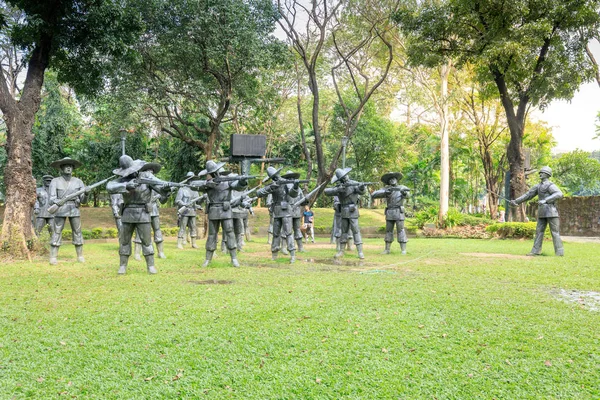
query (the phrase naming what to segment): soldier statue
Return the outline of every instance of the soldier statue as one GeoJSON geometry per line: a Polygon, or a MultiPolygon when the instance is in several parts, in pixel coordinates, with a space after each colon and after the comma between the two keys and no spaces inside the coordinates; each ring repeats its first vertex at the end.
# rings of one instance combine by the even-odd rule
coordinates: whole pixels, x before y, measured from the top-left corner
{"type": "MultiPolygon", "coordinates": [[[[182,187],[178,189],[175,201],[175,204],[178,208],[179,224],[179,228],[177,240],[177,248],[183,249],[186,239],[186,229],[189,228],[191,240],[191,247],[195,249],[199,247],[196,245],[197,233],[197,225],[196,221],[197,215],[197,203],[201,196],[199,196],[198,192],[188,187],[182,187]]],[[[186,175],[186,180],[193,180],[199,177],[195,173],[190,171],[186,175]]]]}
{"type": "Polygon", "coordinates": [[[340,202],[341,222],[341,236],[337,246],[337,252],[334,258],[341,258],[344,254],[344,249],[348,240],[348,236],[350,229],[354,237],[354,243],[357,249],[359,259],[364,259],[362,240],[358,220],[359,216],[358,205],[359,196],[366,192],[366,184],[361,182],[351,181],[347,174],[353,169],[349,168],[341,169],[337,168],[331,183],[340,182],[335,188],[329,188],[325,189],[324,193],[329,196],[338,196],[340,202]]]}
{"type": "Polygon", "coordinates": [[[119,237],[120,237],[122,229],[122,220],[121,222],[123,203],[124,203],[123,196],[121,193],[110,194],[110,200],[111,208],[117,229],[119,237]]]}
{"type": "Polygon", "coordinates": [[[541,254],[544,235],[547,225],[549,225],[556,256],[564,256],[564,250],[559,231],[559,215],[555,202],[564,196],[561,190],[553,183],[549,179],[552,175],[551,167],[545,166],[539,170],[540,183],[534,186],[526,193],[520,197],[510,202],[513,207],[538,195],[538,216],[537,221],[536,234],[533,247],[528,256],[536,256],[541,254]]]}
{"type": "Polygon", "coordinates": [[[51,236],[54,229],[54,215],[48,212],[49,202],[49,191],[50,183],[55,178],[51,175],[44,175],[42,178],[43,186],[36,189],[36,201],[34,206],[35,224],[34,226],[36,235],[40,234],[44,226],[48,225],[48,230],[51,236]]]}
{"type": "MultiPolygon", "coordinates": [[[[167,257],[164,253],[164,241],[161,229],[160,228],[160,216],[158,202],[163,204],[167,201],[169,196],[172,192],[168,191],[164,191],[160,193],[153,194],[149,204],[151,223],[154,241],[158,255],[158,258],[164,259],[167,257]]],[[[152,179],[156,179],[155,175],[159,172],[162,167],[157,163],[150,162],[145,164],[143,171],[140,171],[139,176],[143,178],[152,179]]],[[[134,240],[134,258],[137,260],[141,260],[141,247],[142,247],[140,238],[136,236],[134,240]]]]}
{"type": "Polygon", "coordinates": [[[134,229],[142,244],[142,252],[145,258],[148,273],[153,274],[157,273],[154,263],[154,249],[152,245],[151,218],[151,208],[150,204],[153,194],[157,193],[166,196],[170,189],[165,185],[141,183],[138,179],[143,171],[153,169],[153,165],[140,160],[133,160],[129,155],[122,155],[119,160],[119,168],[114,170],[113,174],[122,177],[107,184],[107,191],[111,194],[119,193],[123,195],[122,230],[119,238],[120,246],[119,250],[120,260],[119,274],[125,274],[127,269],[128,261],[132,251],[131,243],[134,229]]]}
{"type": "Polygon", "coordinates": [[[267,176],[262,182],[264,183],[272,179],[273,183],[257,191],[257,197],[266,197],[272,194],[273,208],[273,235],[271,247],[272,255],[272,259],[276,260],[280,247],[281,239],[284,238],[287,242],[287,249],[290,255],[290,263],[295,263],[295,247],[292,229],[292,207],[289,200],[295,198],[299,195],[299,183],[298,179],[289,181],[281,178],[279,174],[282,168],[277,169],[271,166],[267,168],[267,176]]]}
{"type": "MultiPolygon", "coordinates": [[[[301,229],[302,228],[303,206],[306,202],[300,201],[304,198],[304,194],[301,188],[299,186],[298,190],[298,194],[293,198],[290,196],[289,200],[291,209],[292,217],[292,226],[293,236],[296,243],[298,252],[304,252],[303,243],[303,237],[301,229]],[[296,203],[301,202],[298,204],[296,203]]],[[[288,171],[280,177],[284,179],[289,180],[296,180],[301,176],[298,172],[288,171]]]]}
{"type": "Polygon", "coordinates": [[[210,160],[206,164],[206,168],[198,174],[201,176],[210,176],[207,180],[192,182],[199,190],[207,193],[208,201],[208,219],[209,223],[208,236],[205,247],[206,251],[205,261],[202,266],[207,267],[210,263],[217,247],[219,228],[222,226],[227,238],[226,243],[234,267],[239,267],[240,265],[237,259],[237,243],[235,237],[232,216],[232,191],[237,190],[244,190],[247,186],[247,180],[242,177],[237,180],[231,180],[221,177],[219,172],[223,167],[224,163],[210,160]]]}
{"type": "MultiPolygon", "coordinates": [[[[333,218],[331,236],[330,243],[336,243],[336,248],[340,247],[341,231],[342,221],[341,204],[338,196],[333,196],[333,204],[334,214],[333,218]]],[[[348,241],[346,245],[346,250],[352,251],[352,246],[351,241],[353,241],[353,235],[352,230],[348,230],[348,241]]],[[[341,185],[341,181],[337,181],[337,186],[341,185]]]]}
{"type": "MultiPolygon", "coordinates": [[[[248,220],[249,210],[251,207],[251,203],[244,201],[240,201],[236,206],[232,208],[232,212],[234,228],[234,232],[237,242],[237,246],[238,252],[243,251],[245,235],[245,228],[244,220],[248,220]]],[[[233,195],[235,198],[240,197],[244,197],[243,192],[239,191],[233,191],[233,195]]],[[[230,176],[235,176],[238,174],[230,174],[230,176]]]]}
{"type": "Polygon", "coordinates": [[[405,214],[404,203],[408,196],[410,191],[408,187],[397,184],[402,177],[401,172],[391,172],[383,175],[380,180],[387,186],[384,188],[373,192],[371,198],[385,198],[387,202],[387,206],[385,210],[386,224],[385,247],[383,254],[390,254],[390,250],[393,239],[394,226],[396,227],[397,239],[400,244],[402,254],[406,254],[406,246],[408,239],[404,227],[405,214]]]}
{"type": "Polygon", "coordinates": [[[54,229],[51,240],[50,246],[50,258],[49,262],[53,265],[57,264],[57,259],[58,251],[62,241],[62,232],[68,217],[72,232],[72,242],[75,246],[78,262],[84,262],[83,251],[83,239],[79,208],[81,203],[86,203],[90,188],[85,186],[81,180],[72,176],[73,170],[82,165],[79,161],[66,157],[52,163],[51,166],[61,170],[61,176],[52,179],[49,188],[49,199],[50,207],[57,206],[57,210],[54,214],[54,229]],[[74,198],[71,196],[78,192],[82,192],[74,198]]]}

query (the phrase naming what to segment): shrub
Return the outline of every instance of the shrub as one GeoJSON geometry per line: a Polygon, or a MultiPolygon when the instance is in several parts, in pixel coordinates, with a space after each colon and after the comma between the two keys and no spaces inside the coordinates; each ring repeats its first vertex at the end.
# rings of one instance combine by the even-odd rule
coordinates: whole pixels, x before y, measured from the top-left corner
{"type": "Polygon", "coordinates": [[[508,222],[504,223],[497,223],[490,225],[486,228],[486,231],[495,235],[502,238],[526,238],[531,239],[535,236],[536,228],[536,222],[508,222]]]}
{"type": "Polygon", "coordinates": [[[96,239],[102,238],[103,236],[103,229],[101,228],[93,228],[91,231],[91,238],[96,239]]]}
{"type": "Polygon", "coordinates": [[[115,228],[108,228],[106,231],[106,235],[110,238],[117,238],[118,236],[118,230],[115,228]]]}

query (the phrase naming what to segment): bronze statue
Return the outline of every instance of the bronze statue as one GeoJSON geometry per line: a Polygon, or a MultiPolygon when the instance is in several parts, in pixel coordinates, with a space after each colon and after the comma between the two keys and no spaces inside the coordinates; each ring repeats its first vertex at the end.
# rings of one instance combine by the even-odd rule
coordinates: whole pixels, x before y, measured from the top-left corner
{"type": "Polygon", "coordinates": [[[357,249],[359,259],[364,259],[362,240],[358,221],[359,215],[358,206],[358,202],[360,195],[364,194],[369,183],[352,181],[349,179],[348,174],[352,169],[348,168],[341,169],[337,168],[331,183],[338,183],[337,187],[325,189],[324,193],[329,196],[338,196],[340,202],[341,222],[341,234],[340,239],[337,245],[337,252],[334,258],[341,258],[344,254],[344,249],[348,240],[348,236],[350,229],[354,237],[354,243],[357,249]]]}
{"type": "Polygon", "coordinates": [[[528,256],[534,256],[541,255],[544,233],[549,224],[556,256],[564,256],[564,250],[559,231],[559,215],[555,202],[564,196],[562,191],[553,183],[549,179],[552,175],[551,167],[545,166],[539,170],[540,183],[534,186],[526,193],[520,197],[510,202],[513,207],[538,195],[538,214],[535,239],[533,247],[528,256]]]}
{"type": "Polygon", "coordinates": [[[91,188],[85,186],[81,180],[72,176],[73,170],[82,165],[79,161],[66,157],[52,163],[51,166],[61,170],[61,176],[53,178],[49,186],[49,201],[50,205],[48,211],[54,215],[54,229],[51,240],[50,246],[50,258],[49,262],[53,265],[57,264],[57,259],[58,251],[62,241],[62,233],[68,217],[72,232],[72,242],[75,246],[78,262],[84,262],[83,251],[83,240],[79,208],[81,204],[87,202],[88,194],[91,188]]]}
{"type": "Polygon", "coordinates": [[[271,248],[272,254],[272,259],[276,260],[280,247],[280,243],[283,237],[287,243],[287,249],[290,255],[290,263],[295,263],[295,250],[294,239],[292,229],[292,211],[290,203],[290,199],[297,198],[299,191],[299,180],[286,180],[281,178],[279,174],[282,168],[277,169],[271,166],[267,168],[267,176],[262,183],[272,180],[271,184],[257,191],[257,197],[266,197],[272,194],[273,208],[273,235],[271,248]]]}
{"type": "Polygon", "coordinates": [[[44,175],[42,178],[43,186],[36,189],[36,201],[34,207],[35,223],[34,227],[36,235],[40,234],[44,226],[48,225],[48,230],[51,236],[54,229],[54,215],[48,212],[49,202],[49,191],[50,183],[55,178],[51,175],[44,175]]]}
{"type": "Polygon", "coordinates": [[[209,224],[208,237],[206,243],[206,256],[202,267],[207,267],[212,259],[217,246],[219,229],[221,225],[227,238],[226,243],[234,267],[239,267],[240,265],[237,259],[237,244],[235,237],[232,216],[232,190],[244,190],[247,186],[247,181],[248,177],[240,176],[230,178],[226,177],[221,177],[219,172],[223,167],[224,163],[210,160],[206,164],[206,169],[200,172],[200,176],[208,176],[207,180],[192,182],[192,184],[200,190],[206,192],[208,197],[208,216],[209,224]]]}
{"type": "Polygon", "coordinates": [[[123,195],[122,230],[119,238],[120,246],[119,251],[120,259],[119,274],[125,274],[127,269],[128,261],[132,251],[131,241],[134,230],[142,245],[142,252],[145,258],[148,273],[153,274],[157,273],[154,263],[154,249],[152,245],[151,220],[151,208],[150,203],[154,192],[166,196],[170,186],[165,182],[147,178],[143,181],[141,173],[146,170],[154,169],[153,163],[147,163],[141,160],[133,160],[130,156],[124,155],[119,158],[119,168],[114,170],[113,174],[122,177],[108,183],[107,188],[109,194],[121,193],[123,195]]]}
{"type": "Polygon", "coordinates": [[[405,213],[404,206],[404,202],[408,197],[410,190],[408,187],[397,184],[402,177],[401,172],[392,172],[384,174],[380,180],[387,186],[370,194],[372,198],[386,198],[387,206],[385,210],[386,222],[385,249],[382,254],[390,254],[390,250],[393,239],[394,226],[396,227],[397,239],[401,247],[402,254],[406,254],[406,246],[408,239],[404,227],[405,213]]]}

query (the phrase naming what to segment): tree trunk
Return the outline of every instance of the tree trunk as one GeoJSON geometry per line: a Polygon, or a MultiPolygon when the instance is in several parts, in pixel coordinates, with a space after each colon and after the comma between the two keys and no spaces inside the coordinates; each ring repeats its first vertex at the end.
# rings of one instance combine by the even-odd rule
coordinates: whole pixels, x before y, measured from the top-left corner
{"type": "MultiPolygon", "coordinates": [[[[507,158],[509,163],[510,177],[510,199],[515,199],[523,194],[527,191],[527,187],[524,169],[524,157],[522,149],[522,144],[523,128],[515,135],[512,134],[512,128],[511,131],[511,138],[507,150],[507,158]]],[[[525,205],[524,203],[516,207],[512,207],[507,211],[509,216],[509,221],[525,221],[525,205]]]]}
{"type": "Polygon", "coordinates": [[[448,78],[451,67],[449,63],[440,66],[440,76],[441,80],[440,93],[440,133],[441,139],[440,150],[441,154],[440,187],[440,198],[438,219],[438,223],[443,226],[449,207],[449,189],[450,175],[449,138],[448,103],[447,99],[448,95],[448,78]]]}
{"type": "Polygon", "coordinates": [[[31,130],[35,120],[35,115],[40,108],[41,93],[44,77],[44,73],[48,65],[52,37],[44,35],[32,52],[28,64],[27,72],[20,97],[17,102],[9,92],[4,75],[0,72],[0,109],[2,110],[7,130],[7,139],[6,143],[7,159],[4,178],[6,190],[5,212],[0,241],[2,248],[14,257],[31,259],[28,243],[35,241],[35,236],[32,221],[32,211],[36,197],[36,183],[32,173],[32,147],[33,135],[31,130]]]}
{"type": "Polygon", "coordinates": [[[5,168],[4,179],[6,190],[5,211],[0,242],[1,240],[3,250],[7,251],[13,256],[21,258],[30,258],[28,243],[35,238],[32,222],[32,212],[36,196],[36,182],[32,175],[32,169],[31,152],[33,137],[31,130],[34,120],[26,114],[16,111],[14,115],[5,115],[7,130],[7,140],[6,144],[7,156],[7,163],[5,168]]]}
{"type": "Polygon", "coordinates": [[[318,171],[318,183],[323,182],[328,179],[327,174],[327,170],[325,165],[324,154],[322,145],[322,141],[319,123],[319,92],[316,74],[315,70],[309,70],[309,87],[312,93],[313,97],[312,118],[314,138],[318,171]]]}

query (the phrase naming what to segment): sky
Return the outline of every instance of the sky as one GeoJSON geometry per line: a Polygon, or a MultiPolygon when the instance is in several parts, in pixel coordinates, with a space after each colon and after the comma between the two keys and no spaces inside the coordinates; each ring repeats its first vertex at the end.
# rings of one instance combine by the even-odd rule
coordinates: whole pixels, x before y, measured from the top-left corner
{"type": "Polygon", "coordinates": [[[536,118],[547,122],[552,128],[552,133],[557,143],[553,151],[554,154],[572,151],[578,149],[587,151],[600,150],[600,139],[592,139],[596,134],[596,123],[600,126],[600,121],[596,122],[596,117],[600,112],[600,86],[595,82],[584,84],[571,101],[556,101],[551,103],[543,113],[537,112],[536,118]]]}

